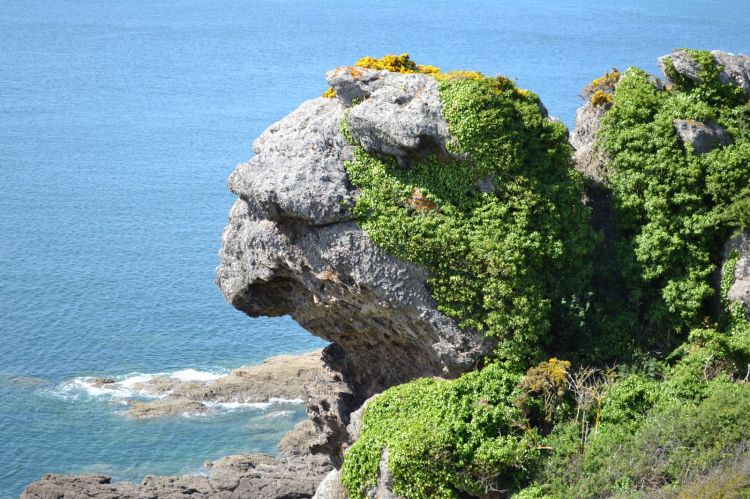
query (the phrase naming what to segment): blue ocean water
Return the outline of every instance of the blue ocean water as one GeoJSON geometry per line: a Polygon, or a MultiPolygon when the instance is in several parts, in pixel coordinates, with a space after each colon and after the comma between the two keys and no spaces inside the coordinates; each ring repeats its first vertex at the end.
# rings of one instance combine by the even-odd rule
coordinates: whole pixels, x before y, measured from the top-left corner
{"type": "Polygon", "coordinates": [[[490,74],[504,74],[539,93],[551,113],[571,125],[582,85],[615,65],[621,69],[633,64],[656,72],[656,57],[682,46],[750,53],[750,3],[740,0],[629,0],[607,4],[592,0],[441,1],[199,0],[0,0],[0,443],[0,498],[13,497],[45,472],[105,472],[119,479],[141,479],[143,475],[200,471],[202,461],[241,451],[272,451],[282,434],[305,415],[302,406],[293,404],[224,412],[207,417],[136,421],[123,416],[123,407],[71,387],[81,376],[117,376],[186,370],[221,372],[279,353],[308,351],[324,344],[286,318],[251,320],[224,303],[213,282],[220,236],[233,196],[225,190],[225,178],[237,163],[251,157],[251,139],[302,102],[325,91],[324,71],[366,55],[409,52],[415,60],[448,69],[475,69],[490,74]]]}

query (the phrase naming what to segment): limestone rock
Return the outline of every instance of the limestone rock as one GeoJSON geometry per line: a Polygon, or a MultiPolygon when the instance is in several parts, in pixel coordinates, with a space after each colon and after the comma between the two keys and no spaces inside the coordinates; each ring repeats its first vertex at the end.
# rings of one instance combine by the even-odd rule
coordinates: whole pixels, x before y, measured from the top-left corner
{"type": "Polygon", "coordinates": [[[368,497],[375,499],[399,499],[399,496],[393,493],[392,489],[393,483],[393,477],[388,467],[388,461],[389,457],[388,448],[383,448],[381,455],[381,459],[379,465],[379,471],[376,486],[368,492],[368,497]]]}
{"type": "Polygon", "coordinates": [[[341,101],[346,107],[350,106],[356,102],[362,101],[370,96],[372,92],[381,86],[384,82],[383,76],[389,72],[352,66],[345,66],[330,71],[326,73],[326,79],[335,91],[337,99],[341,101]]]}
{"type": "Polygon", "coordinates": [[[728,132],[723,128],[715,123],[709,122],[704,123],[690,119],[685,120],[681,119],[676,119],[673,123],[676,131],[683,144],[690,144],[694,154],[699,155],[704,154],[720,146],[728,145],[732,139],[728,132]]]}
{"type": "Polygon", "coordinates": [[[228,375],[211,382],[185,381],[169,377],[158,377],[132,385],[132,389],[161,398],[154,401],[128,401],[131,405],[128,414],[133,417],[150,417],[176,415],[187,413],[204,413],[209,409],[204,403],[253,403],[266,402],[273,398],[303,401],[306,396],[305,385],[315,373],[324,369],[320,350],[297,355],[281,355],[269,358],[260,364],[242,367],[234,370],[228,375]]]}
{"type": "Polygon", "coordinates": [[[601,106],[596,106],[587,101],[584,105],[579,108],[576,113],[576,125],[570,137],[570,143],[576,151],[574,156],[576,167],[584,176],[588,180],[597,185],[606,185],[606,160],[603,152],[596,147],[596,137],[601,125],[601,120],[608,110],[601,106]]]}
{"type": "MultiPolygon", "coordinates": [[[[342,166],[342,162],[351,158],[351,148],[339,132],[340,123],[344,108],[336,99],[319,99],[306,102],[284,119],[268,128],[252,145],[256,155],[247,163],[239,165],[228,181],[229,189],[240,197],[249,213],[261,215],[263,219],[297,221],[314,225],[323,225],[352,218],[347,208],[352,201],[352,190],[342,166]]],[[[224,285],[234,284],[224,280],[224,285]]]]}
{"type": "Polygon", "coordinates": [[[750,57],[743,55],[736,55],[731,53],[720,51],[711,51],[716,63],[722,66],[722,70],[719,76],[722,82],[734,85],[744,90],[750,96],[750,57]]]}
{"type": "MultiPolygon", "coordinates": [[[[358,403],[387,387],[424,375],[454,376],[472,367],[480,355],[491,347],[479,332],[460,329],[454,320],[439,312],[426,284],[427,272],[420,266],[398,260],[377,247],[353,220],[347,206],[357,194],[345,176],[344,161],[351,157],[351,149],[339,131],[345,112],[345,81],[351,81],[351,71],[342,71],[339,80],[331,78],[341,100],[320,98],[306,103],[270,128],[255,143],[256,156],[230,175],[229,187],[240,196],[233,207],[222,239],[221,264],[217,270],[217,282],[229,303],[251,316],[275,316],[288,314],[309,331],[340,346],[347,372],[339,371],[340,382],[347,385],[358,403]]],[[[408,155],[444,142],[447,137],[434,81],[423,75],[378,74],[378,81],[368,72],[357,84],[370,93],[366,101],[351,109],[350,130],[376,151],[408,155]],[[416,124],[397,131],[407,120],[416,124]]]]}
{"type": "Polygon", "coordinates": [[[739,258],[736,264],[733,275],[734,279],[732,285],[728,291],[727,298],[731,306],[740,306],[745,310],[746,316],[750,321],[750,232],[746,231],[728,240],[724,248],[723,255],[723,260],[727,261],[735,251],[739,254],[739,258]]]}
{"type": "Polygon", "coordinates": [[[348,494],[341,481],[341,470],[335,469],[328,474],[318,486],[312,499],[348,499],[348,494]]]}
{"type": "Polygon", "coordinates": [[[357,88],[356,94],[367,98],[359,104],[350,108],[348,116],[348,131],[366,151],[394,156],[401,161],[411,157],[421,158],[434,154],[442,156],[448,155],[445,147],[449,137],[448,126],[443,113],[436,79],[427,75],[394,73],[386,71],[375,71],[362,68],[342,68],[328,73],[329,81],[344,104],[351,103],[352,88],[357,88]]]}
{"type": "Polygon", "coordinates": [[[685,49],[674,50],[671,54],[657,58],[661,70],[669,82],[675,83],[670,78],[667,69],[667,62],[671,60],[674,70],[680,75],[688,79],[696,82],[700,81],[700,66],[685,49]]]}
{"type": "Polygon", "coordinates": [[[320,435],[313,421],[307,419],[297,424],[291,431],[284,436],[277,446],[281,455],[286,456],[295,456],[309,454],[313,446],[318,443],[320,439],[320,435]]]}
{"type": "MultiPolygon", "coordinates": [[[[738,55],[716,50],[711,52],[715,64],[721,67],[719,78],[723,83],[730,84],[742,89],[746,93],[750,96],[750,57],[740,54],[738,55]]],[[[700,82],[700,66],[685,49],[674,50],[670,55],[659,57],[659,65],[668,80],[674,83],[667,74],[666,67],[667,60],[671,60],[676,72],[683,77],[695,82],[700,82]]]]}

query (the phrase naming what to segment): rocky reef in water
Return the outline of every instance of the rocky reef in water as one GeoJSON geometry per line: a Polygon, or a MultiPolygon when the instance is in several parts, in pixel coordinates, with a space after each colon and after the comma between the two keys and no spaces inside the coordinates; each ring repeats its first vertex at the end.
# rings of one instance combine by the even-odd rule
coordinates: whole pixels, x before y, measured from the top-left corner
{"type": "MultiPolygon", "coordinates": [[[[384,390],[420,378],[454,379],[483,365],[503,338],[484,334],[480,327],[449,315],[434,295],[431,268],[397,257],[376,244],[359,221],[354,209],[361,194],[347,172],[347,163],[355,160],[357,146],[373,157],[384,158],[405,171],[430,157],[445,163],[470,160],[451,146],[455,138],[447,121],[438,81],[429,71],[408,73],[353,66],[335,69],[326,75],[335,98],[318,98],[307,102],[268,129],[253,143],[254,157],[236,168],[227,185],[236,196],[222,240],[217,282],[228,303],[252,317],[289,315],[308,331],[332,343],[314,358],[308,356],[304,365],[293,358],[284,360],[281,374],[269,367],[267,374],[277,381],[262,397],[292,397],[284,380],[304,378],[304,397],[310,421],[300,425],[282,442],[280,458],[258,455],[231,456],[208,465],[208,476],[147,477],[142,484],[110,483],[109,477],[49,475],[28,487],[21,496],[28,499],[53,497],[150,498],[177,497],[338,499],[348,497],[341,470],[345,455],[360,435],[363,409],[384,390]],[[294,369],[306,369],[303,377],[294,369]]],[[[622,228],[617,223],[616,191],[610,184],[612,157],[596,140],[621,77],[618,73],[584,90],[585,103],[576,114],[576,127],[569,136],[575,167],[585,180],[584,202],[591,210],[591,227],[603,235],[591,257],[597,270],[613,268],[622,228]]],[[[714,288],[720,288],[718,273],[730,275],[727,299],[750,315],[750,248],[747,232],[740,232],[727,241],[713,278],[714,288]]],[[[734,142],[728,130],[710,120],[674,120],[673,131],[690,154],[702,155],[734,142]]],[[[687,51],[677,51],[660,60],[667,81],[648,74],[648,80],[657,93],[674,84],[700,85],[703,73],[699,61],[687,51]]],[[[721,83],[750,95],[750,57],[712,52],[721,83]]],[[[370,497],[395,497],[387,447],[380,458],[376,479],[366,492],[370,497]]],[[[174,394],[169,403],[181,404],[222,398],[220,391],[196,396],[201,387],[190,387],[174,394]]],[[[629,286],[606,275],[594,275],[593,284],[624,300],[629,286]]],[[[408,203],[414,211],[437,209],[428,197],[412,191],[408,203]]],[[[471,194],[479,197],[495,189],[493,175],[474,181],[471,194]]],[[[538,113],[547,121],[554,122],[540,102],[538,113]]],[[[506,492],[493,491],[483,497],[505,497],[506,492]]],[[[143,413],[160,408],[148,406],[132,409],[143,413]]]]}

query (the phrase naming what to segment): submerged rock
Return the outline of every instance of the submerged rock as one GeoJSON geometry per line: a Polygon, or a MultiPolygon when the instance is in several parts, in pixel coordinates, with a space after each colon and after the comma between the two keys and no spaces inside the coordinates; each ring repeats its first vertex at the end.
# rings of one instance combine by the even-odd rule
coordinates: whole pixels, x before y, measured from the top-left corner
{"type": "Polygon", "coordinates": [[[170,416],[180,416],[188,414],[198,414],[205,413],[208,409],[203,403],[195,401],[185,400],[158,400],[149,402],[131,401],[128,411],[128,415],[132,417],[144,418],[170,416]]]}

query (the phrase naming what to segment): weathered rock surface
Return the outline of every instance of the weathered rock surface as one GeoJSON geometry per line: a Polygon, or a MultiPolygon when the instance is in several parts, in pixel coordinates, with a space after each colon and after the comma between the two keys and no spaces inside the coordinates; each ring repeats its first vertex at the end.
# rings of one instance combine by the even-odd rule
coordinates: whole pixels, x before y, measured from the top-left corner
{"type": "Polygon", "coordinates": [[[745,311],[746,316],[750,321],[750,232],[745,231],[729,240],[724,248],[723,255],[723,261],[727,261],[735,251],[739,256],[734,271],[734,280],[727,294],[727,299],[731,306],[741,306],[745,311]]]}
{"type": "MultiPolygon", "coordinates": [[[[750,95],[750,57],[740,54],[735,54],[716,50],[711,52],[715,63],[722,68],[719,74],[720,80],[724,83],[733,85],[740,88],[750,95]]],[[[667,80],[671,81],[667,71],[667,61],[671,60],[676,72],[683,77],[696,82],[700,82],[700,65],[685,49],[674,50],[670,55],[659,57],[659,65],[667,80]]]]}
{"type": "Polygon", "coordinates": [[[210,470],[208,476],[188,475],[177,477],[164,477],[146,476],[141,484],[126,482],[111,483],[110,477],[97,475],[68,476],[64,475],[45,475],[43,479],[28,486],[21,496],[22,499],[81,499],[85,498],[108,499],[168,499],[189,497],[193,499],[292,499],[312,497],[318,485],[333,468],[324,456],[307,456],[278,460],[268,455],[233,455],[205,465],[210,470]]]}
{"type": "Polygon", "coordinates": [[[575,161],[576,167],[590,183],[602,186],[606,184],[606,159],[603,152],[596,147],[596,137],[601,125],[601,120],[607,112],[606,107],[594,105],[588,101],[576,111],[576,125],[569,139],[570,143],[575,149],[575,161]]]}
{"type": "Polygon", "coordinates": [[[318,444],[321,436],[314,424],[311,420],[307,419],[297,424],[291,431],[284,436],[277,446],[281,455],[286,457],[295,456],[300,456],[310,454],[313,446],[318,444]]]}
{"type": "Polygon", "coordinates": [[[130,406],[128,414],[133,417],[148,417],[180,415],[186,413],[202,413],[208,410],[207,403],[262,403],[273,399],[296,400],[304,400],[306,396],[304,385],[324,369],[320,349],[306,354],[294,355],[280,355],[267,359],[261,364],[242,367],[234,370],[228,375],[213,381],[184,381],[171,377],[158,377],[139,383],[133,384],[131,388],[150,395],[163,397],[154,401],[129,401],[130,406]]]}
{"type": "Polygon", "coordinates": [[[345,104],[353,99],[367,97],[362,103],[350,108],[348,119],[348,131],[367,152],[391,155],[402,161],[412,157],[425,157],[432,154],[447,155],[446,144],[449,139],[448,125],[443,115],[437,80],[427,75],[394,73],[360,68],[345,67],[334,70],[327,74],[328,81],[345,104]]]}
{"type": "Polygon", "coordinates": [[[311,100],[264,132],[254,144],[255,158],[237,168],[230,177],[229,188],[238,195],[222,239],[221,264],[217,270],[217,281],[228,302],[251,316],[288,314],[309,331],[336,344],[328,350],[328,372],[318,390],[314,381],[310,386],[315,395],[308,397],[308,412],[327,436],[330,450],[347,441],[348,414],[374,393],[416,377],[428,375],[454,376],[470,368],[490,346],[478,332],[461,330],[454,321],[438,311],[426,284],[427,272],[419,266],[396,259],[379,249],[353,220],[349,208],[357,194],[347,179],[343,162],[352,158],[352,149],[340,132],[350,101],[367,96],[367,100],[349,110],[349,132],[370,150],[406,159],[442,149],[448,137],[435,82],[425,75],[405,75],[346,67],[328,74],[339,98],[311,100]],[[332,383],[341,389],[331,390],[332,383]]]}
{"type": "Polygon", "coordinates": [[[676,119],[673,123],[676,131],[680,139],[684,145],[690,144],[694,154],[699,155],[707,153],[718,147],[730,144],[732,139],[728,132],[723,128],[715,123],[709,122],[704,123],[690,119],[676,119]]]}
{"type": "Polygon", "coordinates": [[[722,71],[719,76],[723,82],[731,84],[743,89],[750,96],[750,57],[740,54],[738,55],[722,51],[711,51],[716,63],[722,66],[722,71]]]}
{"type": "Polygon", "coordinates": [[[329,472],[329,473],[319,485],[312,499],[348,499],[348,494],[341,482],[341,470],[335,469],[329,472]]]}

